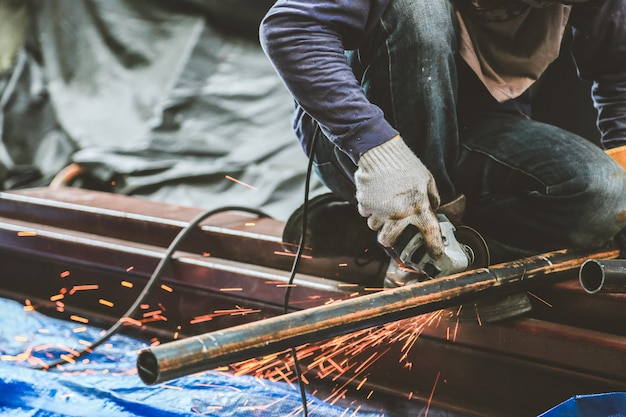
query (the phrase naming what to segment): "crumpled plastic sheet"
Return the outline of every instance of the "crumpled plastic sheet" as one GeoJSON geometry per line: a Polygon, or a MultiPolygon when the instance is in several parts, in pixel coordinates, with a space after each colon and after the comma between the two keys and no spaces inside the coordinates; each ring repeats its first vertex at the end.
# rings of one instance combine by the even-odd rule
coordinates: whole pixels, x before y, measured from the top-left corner
{"type": "Polygon", "coordinates": [[[576,395],[542,414],[538,417],[626,417],[626,392],[613,392],[609,393],[582,395],[576,395]]]}
{"type": "MultiPolygon", "coordinates": [[[[63,365],[63,370],[45,371],[35,369],[36,361],[42,360],[50,363],[69,349],[83,350],[85,341],[95,341],[103,330],[82,323],[51,318],[35,311],[27,311],[20,302],[0,298],[0,411],[0,415],[14,417],[88,417],[92,416],[121,417],[145,417],[208,416],[235,417],[270,416],[303,416],[298,388],[290,384],[259,379],[251,376],[235,376],[227,372],[209,371],[181,378],[157,385],[146,386],[136,374],[137,351],[147,346],[147,342],[122,335],[115,335],[91,354],[79,359],[75,363],[63,365]]],[[[357,405],[352,409],[329,404],[309,394],[309,416],[346,417],[359,417],[390,416],[378,410],[363,411],[357,405]]]]}

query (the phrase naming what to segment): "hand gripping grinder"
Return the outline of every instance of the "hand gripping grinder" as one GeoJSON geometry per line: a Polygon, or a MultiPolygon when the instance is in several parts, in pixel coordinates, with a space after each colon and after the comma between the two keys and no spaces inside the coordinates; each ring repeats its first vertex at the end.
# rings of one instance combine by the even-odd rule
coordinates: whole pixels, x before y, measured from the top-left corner
{"type": "Polygon", "coordinates": [[[437,278],[472,269],[489,266],[490,256],[486,243],[480,234],[472,228],[467,226],[461,226],[455,227],[444,214],[437,214],[444,245],[443,255],[438,258],[433,258],[429,255],[422,235],[416,227],[411,225],[404,230],[393,246],[384,248],[387,253],[396,264],[398,273],[393,276],[387,275],[384,285],[392,287],[404,285],[410,282],[420,281],[437,278]]]}

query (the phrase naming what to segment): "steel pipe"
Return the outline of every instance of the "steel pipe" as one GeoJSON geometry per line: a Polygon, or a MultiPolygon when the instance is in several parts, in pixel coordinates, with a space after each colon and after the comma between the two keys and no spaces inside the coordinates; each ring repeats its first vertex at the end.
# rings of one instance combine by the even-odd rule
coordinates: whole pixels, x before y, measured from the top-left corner
{"type": "Polygon", "coordinates": [[[486,296],[519,291],[534,285],[553,283],[566,277],[571,277],[571,271],[579,268],[586,259],[595,258],[611,259],[619,256],[619,250],[612,247],[593,253],[564,250],[531,257],[482,269],[470,271],[402,287],[391,289],[330,304],[303,310],[163,344],[143,350],[139,353],[137,361],[138,374],[144,383],[150,385],[256,357],[278,352],[293,346],[319,341],[366,328],[454,306],[486,296]]]}
{"type": "Polygon", "coordinates": [[[579,272],[579,280],[582,287],[588,294],[595,294],[600,292],[609,293],[626,293],[626,259],[589,259],[581,265],[579,272]]]}

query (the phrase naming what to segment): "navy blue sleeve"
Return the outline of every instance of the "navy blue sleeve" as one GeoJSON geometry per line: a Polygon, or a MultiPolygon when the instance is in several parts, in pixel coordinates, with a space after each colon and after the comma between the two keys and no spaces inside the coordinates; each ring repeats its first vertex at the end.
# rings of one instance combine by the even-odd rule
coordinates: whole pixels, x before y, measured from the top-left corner
{"type": "Polygon", "coordinates": [[[587,13],[588,19],[581,19],[581,24],[574,28],[574,40],[572,46],[572,51],[581,78],[593,81],[592,92],[594,103],[598,111],[598,126],[602,135],[601,140],[603,147],[607,149],[619,146],[626,145],[626,0],[605,0],[592,11],[595,15],[587,13]]]}
{"type": "Polygon", "coordinates": [[[260,31],[261,45],[299,107],[295,119],[295,129],[306,149],[308,137],[307,118],[311,117],[318,122],[325,135],[350,156],[355,163],[364,152],[392,138],[399,133],[385,121],[382,111],[367,100],[344,55],[345,50],[357,48],[360,41],[378,20],[388,0],[279,0],[270,10],[261,24],[260,31]]]}

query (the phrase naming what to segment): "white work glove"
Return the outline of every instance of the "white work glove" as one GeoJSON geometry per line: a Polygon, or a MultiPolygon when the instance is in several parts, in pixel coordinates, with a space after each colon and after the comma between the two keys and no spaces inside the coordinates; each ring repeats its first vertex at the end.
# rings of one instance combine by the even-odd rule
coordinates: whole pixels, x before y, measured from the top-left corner
{"type": "Polygon", "coordinates": [[[429,171],[404,142],[399,135],[392,139],[366,152],[361,156],[355,176],[356,192],[359,213],[366,218],[370,228],[378,231],[378,241],[382,246],[391,247],[402,232],[410,224],[416,226],[422,234],[425,245],[431,257],[436,258],[442,255],[444,250],[440,227],[434,211],[439,207],[440,199],[433,176],[429,171]]]}

